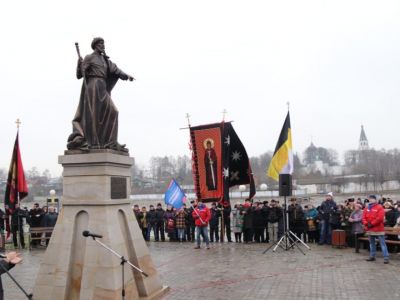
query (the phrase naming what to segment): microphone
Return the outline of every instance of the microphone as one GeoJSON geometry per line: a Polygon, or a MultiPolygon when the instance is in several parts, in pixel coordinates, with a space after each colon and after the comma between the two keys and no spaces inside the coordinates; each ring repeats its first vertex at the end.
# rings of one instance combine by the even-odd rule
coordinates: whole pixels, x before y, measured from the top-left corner
{"type": "Polygon", "coordinates": [[[89,232],[91,231],[86,230],[82,232],[82,235],[85,237],[101,238],[104,236],[98,234],[92,233],[89,232]]]}

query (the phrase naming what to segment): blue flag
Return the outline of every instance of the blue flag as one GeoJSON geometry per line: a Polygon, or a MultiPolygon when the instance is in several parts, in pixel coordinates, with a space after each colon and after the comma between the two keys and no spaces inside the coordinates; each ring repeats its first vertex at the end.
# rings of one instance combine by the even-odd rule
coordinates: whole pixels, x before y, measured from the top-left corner
{"type": "Polygon", "coordinates": [[[177,182],[173,179],[170,183],[166,192],[165,193],[164,197],[165,203],[166,205],[170,205],[177,209],[180,209],[186,201],[186,196],[185,194],[177,182]]]}

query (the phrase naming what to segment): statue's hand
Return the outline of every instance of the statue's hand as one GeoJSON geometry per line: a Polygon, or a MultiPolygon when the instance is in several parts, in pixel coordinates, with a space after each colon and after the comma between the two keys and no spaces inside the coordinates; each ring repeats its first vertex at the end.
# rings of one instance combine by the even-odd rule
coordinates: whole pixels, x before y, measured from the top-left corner
{"type": "Polygon", "coordinates": [[[128,80],[131,81],[135,80],[135,78],[133,76],[129,75],[128,76],[128,80]]]}

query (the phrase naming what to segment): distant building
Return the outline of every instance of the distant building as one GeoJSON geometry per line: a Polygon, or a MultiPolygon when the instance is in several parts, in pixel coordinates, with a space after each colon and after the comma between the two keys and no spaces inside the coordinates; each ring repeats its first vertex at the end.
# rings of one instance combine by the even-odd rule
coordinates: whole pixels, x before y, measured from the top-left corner
{"type": "Polygon", "coordinates": [[[369,146],[368,139],[367,139],[363,125],[361,125],[361,130],[359,144],[359,151],[362,151],[369,150],[369,146]]]}

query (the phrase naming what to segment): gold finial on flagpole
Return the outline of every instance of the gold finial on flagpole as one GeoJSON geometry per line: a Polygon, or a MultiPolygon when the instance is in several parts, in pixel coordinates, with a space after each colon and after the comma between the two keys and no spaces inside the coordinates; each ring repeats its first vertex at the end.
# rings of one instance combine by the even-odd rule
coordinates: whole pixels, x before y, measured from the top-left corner
{"type": "Polygon", "coordinates": [[[190,127],[191,126],[190,121],[190,117],[189,113],[186,113],[186,117],[188,121],[188,126],[190,127]]]}
{"type": "Polygon", "coordinates": [[[17,129],[19,129],[21,122],[19,118],[16,118],[18,119],[14,122],[17,124],[17,129]]]}
{"type": "Polygon", "coordinates": [[[225,108],[222,112],[223,116],[223,119],[221,120],[225,121],[225,117],[227,113],[227,111],[225,108]]]}

